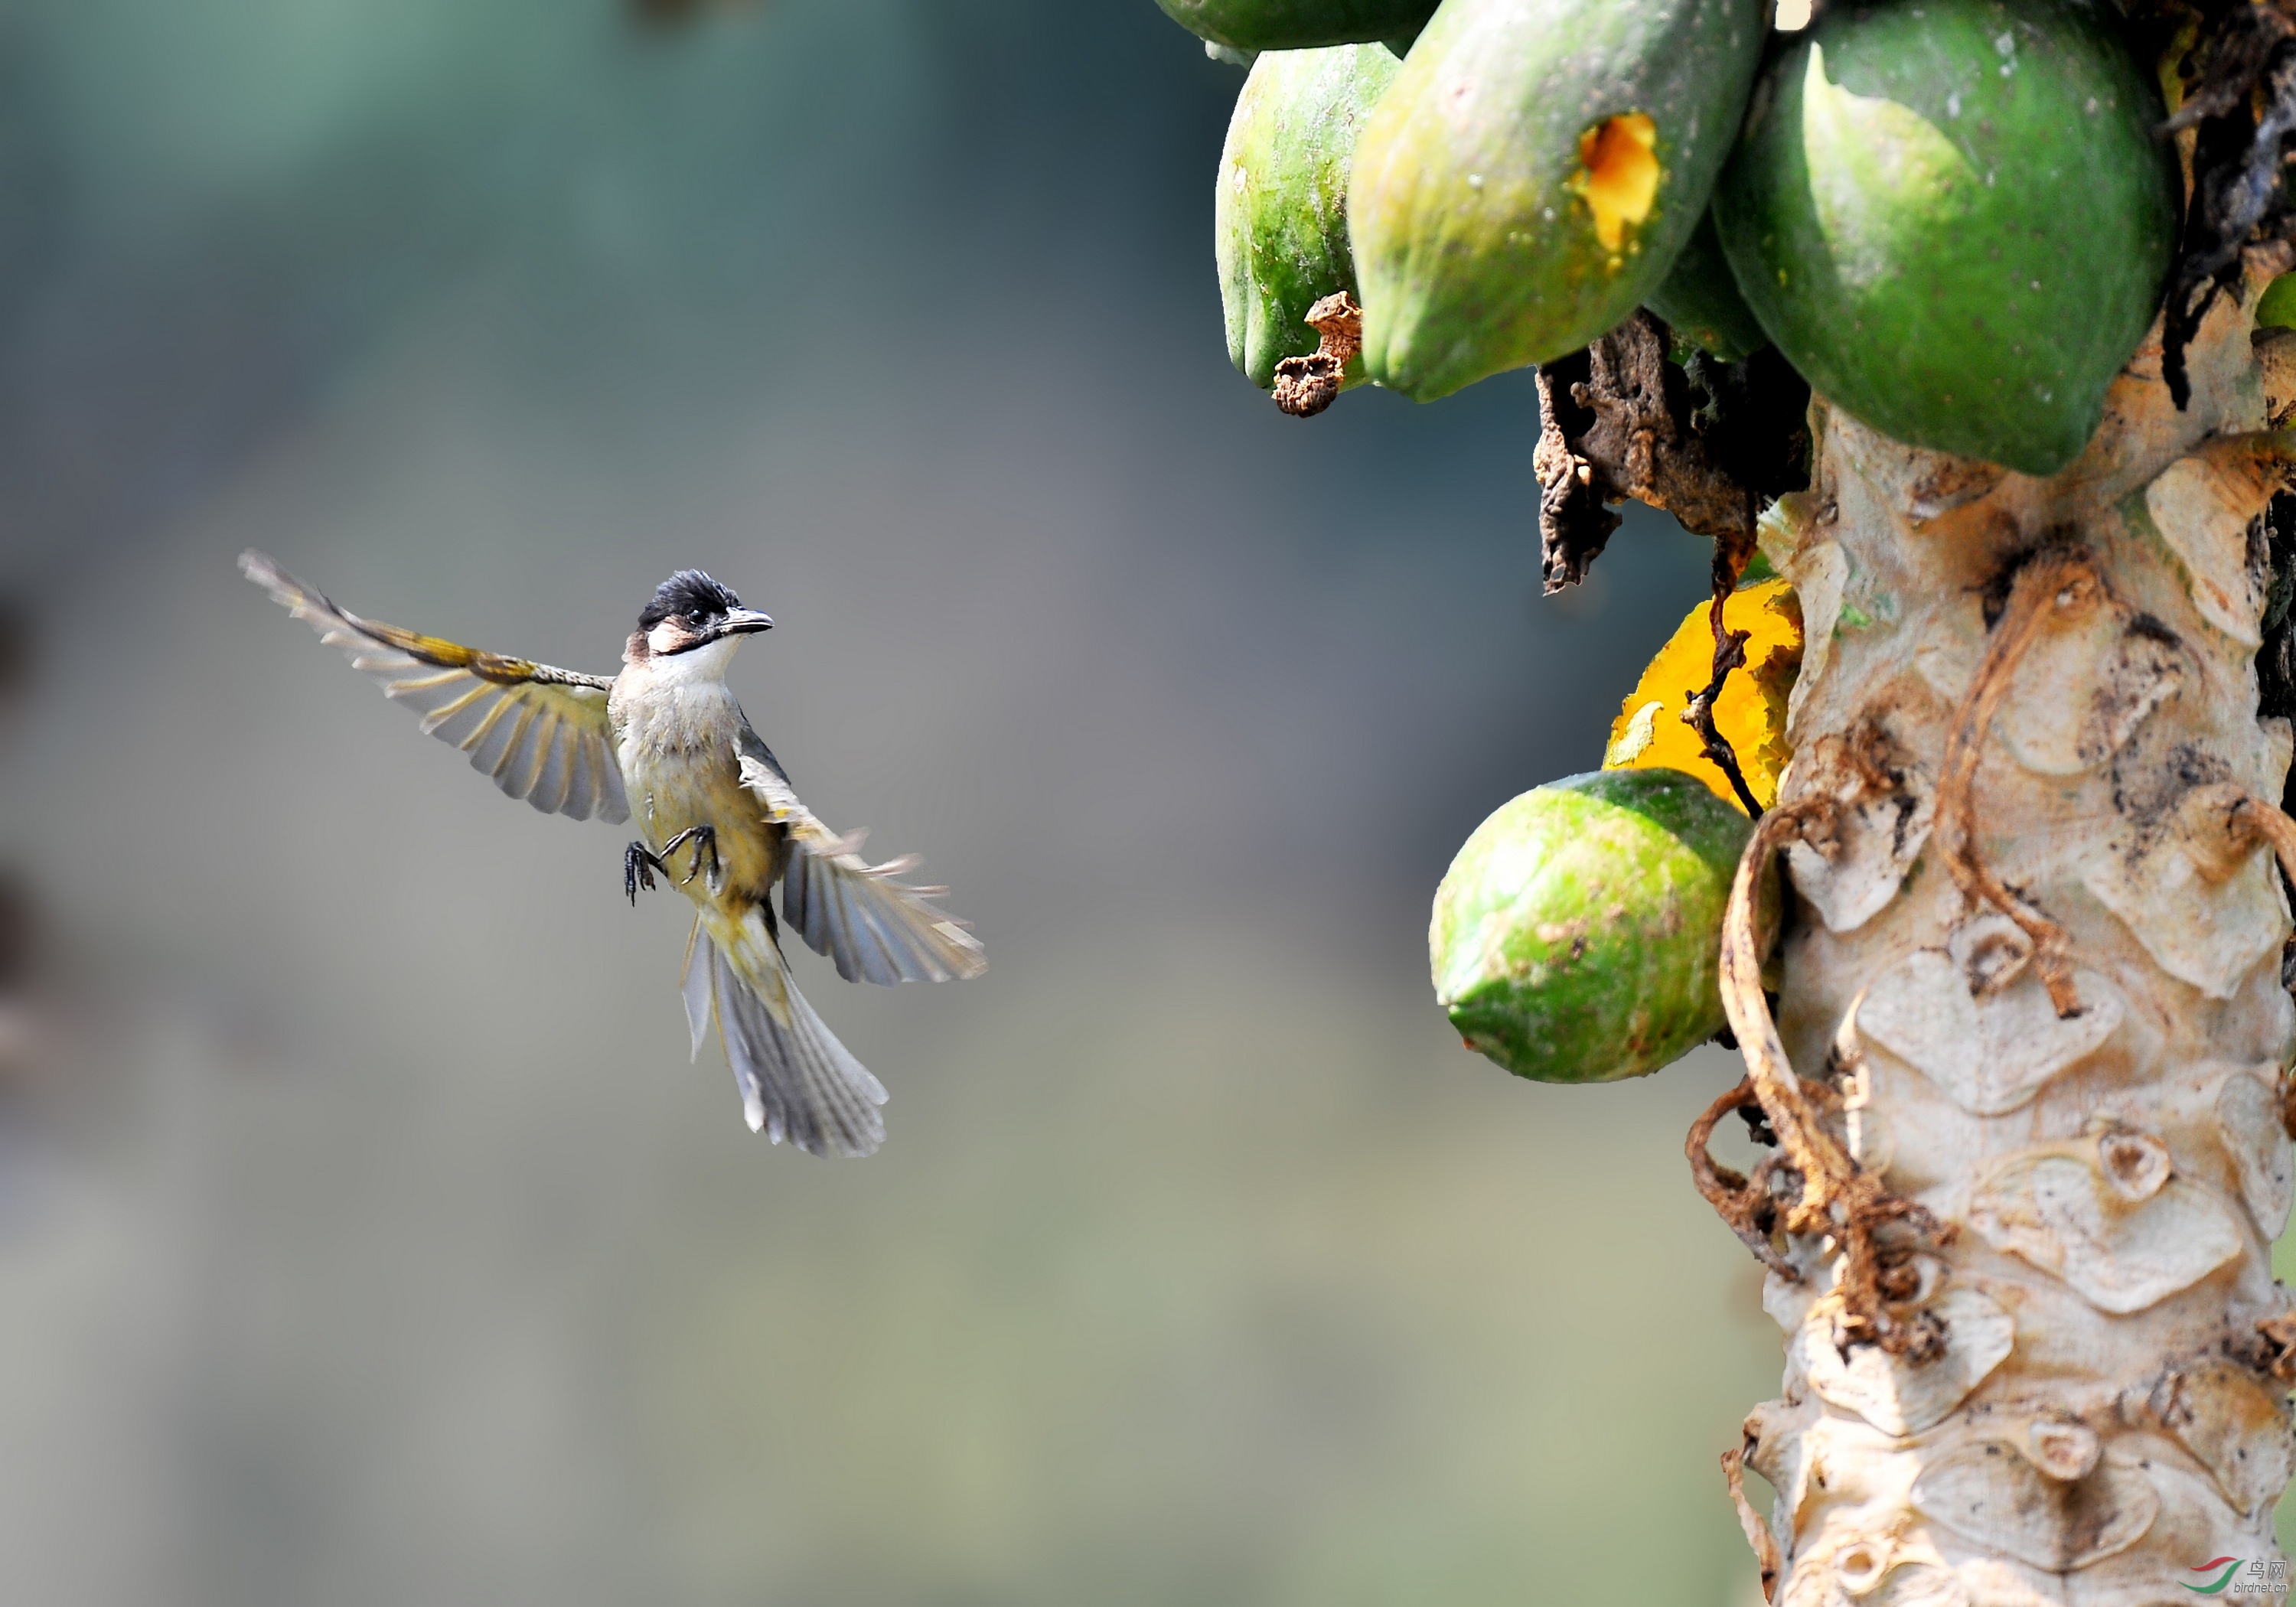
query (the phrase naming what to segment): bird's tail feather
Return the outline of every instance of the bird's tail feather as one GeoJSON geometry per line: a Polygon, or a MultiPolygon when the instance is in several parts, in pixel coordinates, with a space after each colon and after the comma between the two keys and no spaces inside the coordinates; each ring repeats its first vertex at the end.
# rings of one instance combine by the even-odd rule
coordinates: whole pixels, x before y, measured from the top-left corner
{"type": "Polygon", "coordinates": [[[885,1132],[880,1107],[888,1096],[882,1086],[838,1040],[799,992],[761,913],[752,909],[732,929],[713,931],[713,922],[699,919],[690,939],[682,988],[696,1056],[713,1018],[742,1095],[749,1127],[818,1155],[865,1156],[879,1148],[885,1132]]]}

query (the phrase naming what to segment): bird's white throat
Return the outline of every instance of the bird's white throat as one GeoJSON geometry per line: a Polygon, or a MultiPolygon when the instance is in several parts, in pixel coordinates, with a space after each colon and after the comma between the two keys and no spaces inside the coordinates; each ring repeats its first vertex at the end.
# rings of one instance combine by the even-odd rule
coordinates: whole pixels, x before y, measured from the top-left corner
{"type": "Polygon", "coordinates": [[[724,681],[732,655],[742,638],[730,635],[681,652],[666,652],[653,641],[666,627],[658,626],[648,638],[657,655],[648,661],[653,677],[664,685],[686,685],[724,681]]]}

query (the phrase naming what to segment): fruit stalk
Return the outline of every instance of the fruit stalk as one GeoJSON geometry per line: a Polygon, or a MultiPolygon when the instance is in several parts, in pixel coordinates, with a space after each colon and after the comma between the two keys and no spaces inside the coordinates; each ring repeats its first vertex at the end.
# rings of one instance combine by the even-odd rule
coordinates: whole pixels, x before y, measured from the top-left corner
{"type": "Polygon", "coordinates": [[[1771,1248],[1764,1305],[1786,1332],[1784,1389],[1747,1418],[1742,1460],[1772,1485],[1773,1602],[2155,1606],[2225,1570],[2279,1563],[2271,1514],[2292,1466],[2287,1393],[2296,1360],[2296,1301],[2269,1268],[2292,1190],[2282,1078],[2296,1027],[2280,963],[2290,922],[2272,848],[2296,837],[2274,813],[2291,757],[2288,722],[2259,718],[2255,655],[2268,586],[2259,516],[2285,478],[2288,447],[2268,428],[2249,332],[2259,274],[2240,306],[2223,297],[2190,347],[2191,404],[2180,411],[2162,379],[2159,325],[2110,390],[2103,425],[2071,467],[2044,479],[1901,445],[1816,402],[1813,481],[1765,518],[1763,550],[1798,588],[1808,644],[1787,728],[1795,757],[1739,881],[1748,890],[1774,850],[1794,887],[1774,1030],[1745,909],[1724,941],[1724,996],[1767,1131],[1784,1146],[1748,1181],[1705,1160],[1702,1138],[1735,1104],[1718,1103],[1694,1136],[1702,1185],[1748,1241],[1771,1248]]]}

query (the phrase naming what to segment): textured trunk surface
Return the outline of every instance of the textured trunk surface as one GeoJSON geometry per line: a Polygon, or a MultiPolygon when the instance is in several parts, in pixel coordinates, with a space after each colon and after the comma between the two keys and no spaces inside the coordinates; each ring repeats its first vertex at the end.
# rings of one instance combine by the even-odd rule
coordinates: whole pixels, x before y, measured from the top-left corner
{"type": "Polygon", "coordinates": [[[2157,335],[2117,383],[2105,426],[2073,470],[2041,481],[1899,446],[1820,406],[1816,474],[1766,521],[1764,549],[1797,586],[1808,630],[1782,807],[1826,795],[1837,805],[1822,843],[1786,849],[1797,909],[1784,939],[1777,1027],[1796,1073],[1838,1091],[1812,1096],[1862,1168],[1947,1225],[1889,1283],[1898,1318],[1943,1324],[1942,1352],[1916,1362],[1846,1338],[1831,1240],[1793,1241],[1800,1282],[1770,1274],[1765,1304],[1787,1333],[1784,1393],[1748,1418],[1745,1459],[1776,1488],[1771,1527],[1784,1562],[1773,1599],[1791,1606],[2055,1603],[2169,1607],[2237,1561],[2236,1584],[2279,1562],[2271,1520],[2292,1459],[2284,1369],[2292,1300],[2268,1264],[2292,1198],[2281,1079],[2296,1022],[2280,974],[2289,915],[2268,849],[2232,825],[2242,794],[2277,802],[2291,754],[2287,722],[2259,719],[2255,660],[2267,579],[2259,518],[2282,474],[2245,309],[2220,303],[2192,352],[2194,398],[2180,414],[2160,381],[2157,335]],[[2063,928],[2074,1013],[2055,1008],[2031,937],[1953,873],[1947,750],[2021,566],[2068,545],[2086,553],[2101,584],[2083,599],[2059,593],[1979,735],[1969,847],[2028,906],[2063,928]]]}

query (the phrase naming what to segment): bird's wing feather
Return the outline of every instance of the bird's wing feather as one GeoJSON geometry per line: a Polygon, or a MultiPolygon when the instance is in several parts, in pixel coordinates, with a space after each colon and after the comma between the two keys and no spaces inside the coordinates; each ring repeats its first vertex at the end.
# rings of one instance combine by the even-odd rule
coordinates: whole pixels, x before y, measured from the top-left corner
{"type": "Polygon", "coordinates": [[[832,832],[799,800],[771,756],[745,751],[738,756],[742,783],[764,806],[767,818],[784,827],[789,846],[782,892],[783,916],[811,947],[832,959],[841,978],[885,984],[904,980],[969,980],[987,969],[982,944],[959,922],[930,902],[946,890],[914,887],[894,879],[918,862],[910,857],[871,866],[857,853],[864,833],[840,836],[832,832]]]}
{"type": "Polygon", "coordinates": [[[288,575],[266,555],[250,550],[239,561],[243,573],[382,685],[386,695],[414,709],[422,717],[422,729],[469,753],[473,767],[492,777],[504,794],[527,800],[539,811],[622,822],[629,813],[606,709],[611,681],[484,652],[355,616],[288,575]]]}

